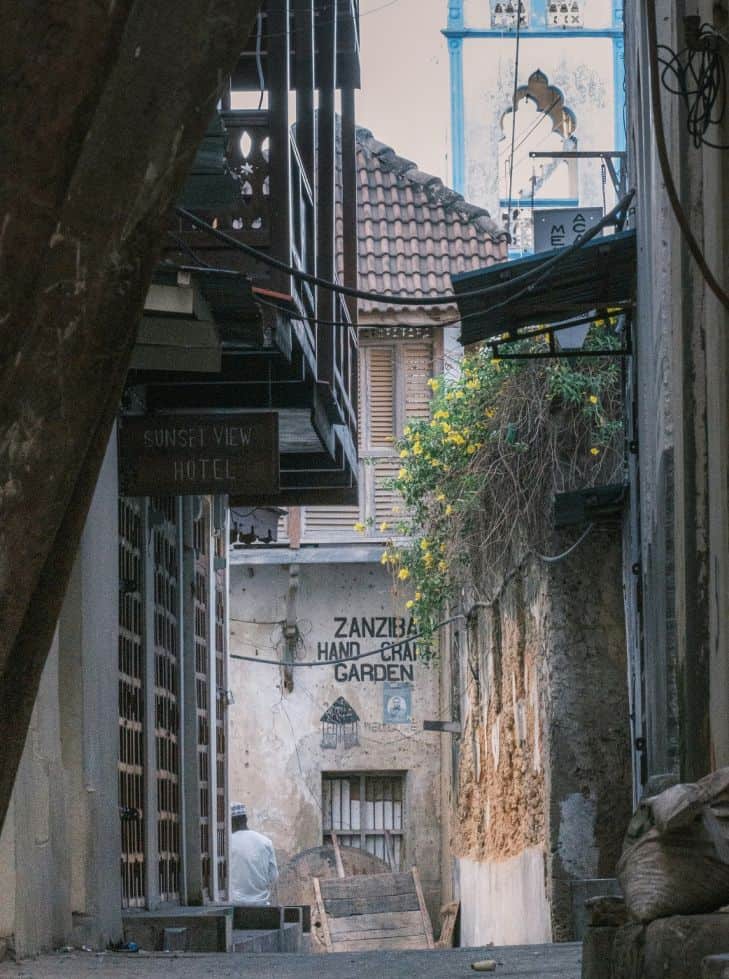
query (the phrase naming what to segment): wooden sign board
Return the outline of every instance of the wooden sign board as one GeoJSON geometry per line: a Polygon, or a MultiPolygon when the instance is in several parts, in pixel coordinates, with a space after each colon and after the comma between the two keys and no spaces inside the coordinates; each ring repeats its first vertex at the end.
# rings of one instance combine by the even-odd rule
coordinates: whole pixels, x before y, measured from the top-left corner
{"type": "Polygon", "coordinates": [[[278,415],[274,412],[178,415],[127,417],[120,418],[118,439],[120,491],[127,496],[221,494],[269,494],[274,498],[279,491],[278,415]]]}

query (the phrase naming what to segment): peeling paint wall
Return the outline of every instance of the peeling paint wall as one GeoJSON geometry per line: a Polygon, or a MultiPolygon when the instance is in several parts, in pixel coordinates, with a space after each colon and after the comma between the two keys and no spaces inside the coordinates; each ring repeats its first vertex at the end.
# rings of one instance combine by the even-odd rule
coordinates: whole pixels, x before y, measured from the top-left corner
{"type": "Polygon", "coordinates": [[[457,814],[452,831],[464,925],[463,943],[569,940],[572,936],[571,881],[613,875],[631,808],[629,728],[619,532],[595,531],[579,549],[558,565],[547,565],[532,556],[506,576],[497,598],[474,608],[461,674],[465,684],[465,719],[457,779],[457,814]]]}
{"type": "Polygon", "coordinates": [[[407,596],[394,596],[391,575],[379,564],[299,565],[295,614],[301,637],[296,659],[323,662],[323,666],[293,669],[293,689],[287,690],[282,669],[235,659],[239,655],[278,659],[284,655],[282,628],[291,578],[288,565],[231,567],[230,597],[231,635],[231,684],[236,703],[230,708],[231,763],[231,799],[248,805],[250,825],[272,838],[280,865],[301,851],[322,843],[322,772],[406,772],[404,866],[418,865],[431,915],[436,924],[441,898],[440,861],[440,734],[423,731],[423,720],[440,719],[439,668],[408,658],[406,639],[400,651],[380,654],[357,663],[329,657],[357,655],[393,641],[388,634],[408,627],[410,615],[403,605],[407,596]],[[338,697],[344,697],[359,717],[357,745],[324,749],[321,716],[338,697]],[[385,698],[387,682],[410,684],[413,711],[407,723],[385,723],[385,698]],[[365,675],[351,677],[353,666],[365,675]],[[376,635],[366,634],[373,624],[376,635]]]}

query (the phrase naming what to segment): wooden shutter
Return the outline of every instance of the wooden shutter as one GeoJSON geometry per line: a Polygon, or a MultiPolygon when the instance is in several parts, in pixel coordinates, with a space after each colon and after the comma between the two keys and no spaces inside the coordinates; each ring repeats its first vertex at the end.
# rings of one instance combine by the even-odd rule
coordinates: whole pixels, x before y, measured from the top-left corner
{"type": "Polygon", "coordinates": [[[359,537],[353,529],[353,525],[360,519],[359,506],[338,506],[320,507],[308,506],[303,509],[303,530],[302,539],[308,542],[313,540],[320,541],[350,539],[359,537]]]}
{"type": "MultiPolygon", "coordinates": [[[[395,523],[404,516],[403,500],[399,493],[386,485],[392,478],[396,477],[399,469],[399,460],[387,460],[381,459],[374,464],[374,510],[375,526],[377,530],[382,522],[395,523]]],[[[393,530],[389,529],[385,532],[385,536],[390,536],[393,530]]]]}
{"type": "Polygon", "coordinates": [[[430,403],[431,393],[427,381],[432,377],[433,365],[433,352],[432,341],[428,339],[423,341],[405,344],[403,352],[405,379],[405,415],[406,421],[412,419],[428,419],[430,415],[430,403]]]}
{"type": "Polygon", "coordinates": [[[366,448],[392,448],[395,434],[394,403],[394,359],[395,351],[393,346],[373,347],[363,348],[362,353],[366,351],[367,371],[367,382],[363,387],[363,392],[368,402],[368,408],[366,448]]]}

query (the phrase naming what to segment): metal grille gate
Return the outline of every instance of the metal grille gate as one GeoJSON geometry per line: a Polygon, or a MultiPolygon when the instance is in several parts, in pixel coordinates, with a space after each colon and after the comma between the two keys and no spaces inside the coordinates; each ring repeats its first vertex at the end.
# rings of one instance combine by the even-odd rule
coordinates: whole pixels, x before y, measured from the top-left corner
{"type": "Polygon", "coordinates": [[[224,566],[218,568],[218,564],[224,564],[227,539],[226,533],[219,533],[216,540],[215,597],[215,617],[216,751],[217,778],[216,782],[217,882],[219,897],[223,897],[227,890],[227,812],[228,808],[226,788],[226,754],[225,715],[227,707],[227,679],[225,671],[226,653],[226,578],[224,566]]]}
{"type": "Polygon", "coordinates": [[[122,818],[121,829],[121,876],[122,908],[145,906],[144,807],[144,726],[143,571],[142,511],[140,500],[119,497],[119,627],[118,651],[119,685],[119,760],[118,769],[119,803],[122,818]]]}
{"type": "Polygon", "coordinates": [[[203,896],[210,899],[211,883],[211,846],[210,751],[210,668],[209,645],[210,560],[209,549],[209,504],[203,500],[199,514],[193,523],[193,540],[195,556],[194,579],[195,678],[196,692],[198,778],[199,780],[201,881],[203,896]]]}
{"type": "Polygon", "coordinates": [[[180,894],[180,862],[181,850],[180,817],[180,755],[179,706],[180,684],[179,633],[179,602],[180,570],[178,505],[175,497],[153,497],[150,501],[150,520],[153,548],[154,607],[155,719],[158,851],[158,884],[160,901],[178,901],[180,894]]]}

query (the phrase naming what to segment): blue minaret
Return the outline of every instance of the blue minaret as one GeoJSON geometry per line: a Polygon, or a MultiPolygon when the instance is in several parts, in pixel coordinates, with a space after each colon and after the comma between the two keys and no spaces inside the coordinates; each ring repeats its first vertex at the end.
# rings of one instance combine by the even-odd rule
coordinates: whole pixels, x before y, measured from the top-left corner
{"type": "Polygon", "coordinates": [[[535,209],[560,207],[610,207],[615,198],[609,171],[599,159],[532,158],[531,153],[619,151],[625,150],[623,0],[449,0],[447,29],[450,65],[453,186],[471,202],[486,207],[494,219],[512,232],[517,252],[531,250],[531,214],[535,209]]]}

